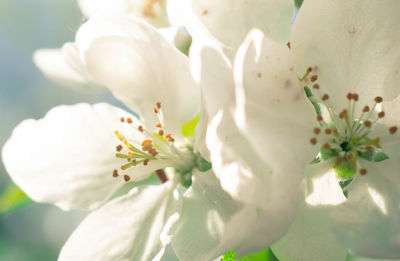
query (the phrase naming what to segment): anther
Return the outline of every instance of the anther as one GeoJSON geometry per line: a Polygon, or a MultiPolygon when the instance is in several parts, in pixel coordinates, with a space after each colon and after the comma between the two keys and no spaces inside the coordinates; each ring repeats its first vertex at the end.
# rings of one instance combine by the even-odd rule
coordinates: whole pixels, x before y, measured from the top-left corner
{"type": "Polygon", "coordinates": [[[316,127],[315,129],[314,127],[314,132],[316,135],[320,134],[321,130],[320,128],[316,127]]]}
{"type": "Polygon", "coordinates": [[[359,170],[360,175],[364,176],[365,175],[367,174],[367,170],[363,168],[359,170]]]}
{"type": "Polygon", "coordinates": [[[309,68],[308,66],[307,71],[309,74],[312,70],[312,68],[310,67],[309,68]]]}
{"type": "Polygon", "coordinates": [[[369,128],[369,126],[370,128],[372,124],[369,120],[365,120],[367,121],[363,121],[365,122],[363,123],[365,127],[369,128]]]}
{"type": "Polygon", "coordinates": [[[389,128],[389,133],[392,135],[396,133],[398,128],[395,126],[389,128]]]}
{"type": "Polygon", "coordinates": [[[323,121],[323,117],[321,115],[317,115],[317,121],[319,122],[323,121]]]}
{"type": "Polygon", "coordinates": [[[157,128],[162,128],[162,127],[161,123],[158,123],[154,126],[157,128]]]}
{"type": "Polygon", "coordinates": [[[145,160],[144,158],[143,165],[146,166],[147,166],[149,161],[150,161],[147,157],[145,160]]]}
{"type": "Polygon", "coordinates": [[[329,99],[329,95],[328,94],[324,94],[321,99],[323,101],[325,101],[329,99]]]}
{"type": "Polygon", "coordinates": [[[329,143],[325,143],[323,147],[324,147],[325,150],[330,150],[331,148],[330,144],[329,143]]]}
{"type": "Polygon", "coordinates": [[[127,118],[127,123],[132,124],[133,122],[134,121],[130,118],[127,118]]]}
{"type": "Polygon", "coordinates": [[[158,132],[159,135],[162,136],[164,135],[164,130],[160,129],[158,132]]]}
{"type": "Polygon", "coordinates": [[[346,96],[348,100],[352,100],[353,96],[353,94],[352,93],[348,93],[347,96],[346,96]]]}
{"type": "Polygon", "coordinates": [[[119,170],[115,169],[113,171],[113,175],[111,175],[115,178],[117,178],[119,176],[118,171],[119,170]]]}
{"type": "Polygon", "coordinates": [[[344,118],[345,114],[347,114],[347,110],[343,110],[339,115],[339,118],[342,119],[344,118]]]}
{"type": "Polygon", "coordinates": [[[125,118],[123,117],[121,117],[120,120],[121,122],[125,122],[125,118]]]}
{"type": "Polygon", "coordinates": [[[318,78],[318,76],[316,75],[312,75],[310,79],[312,81],[310,82],[315,82],[318,78]]]}
{"type": "Polygon", "coordinates": [[[325,131],[326,134],[329,135],[332,133],[332,130],[328,128],[326,128],[325,131]]]}
{"type": "Polygon", "coordinates": [[[157,109],[160,109],[161,107],[161,102],[157,102],[156,105],[157,109]]]}
{"type": "Polygon", "coordinates": [[[317,139],[316,138],[312,138],[311,137],[310,142],[312,145],[316,145],[317,143],[317,139]]]}
{"type": "Polygon", "coordinates": [[[354,101],[358,101],[359,97],[358,94],[354,93],[352,96],[354,97],[352,97],[354,101]]]}
{"type": "Polygon", "coordinates": [[[381,118],[383,118],[385,116],[385,112],[383,111],[382,111],[378,113],[378,117],[381,118]]]}
{"type": "Polygon", "coordinates": [[[125,182],[129,182],[131,178],[129,177],[131,176],[125,175],[124,176],[124,180],[125,182]]]}
{"type": "Polygon", "coordinates": [[[123,146],[122,145],[118,145],[117,147],[116,145],[116,151],[120,152],[123,148],[123,146]]]}
{"type": "Polygon", "coordinates": [[[370,109],[369,106],[365,106],[363,109],[363,111],[364,113],[369,112],[370,109]]]}
{"type": "Polygon", "coordinates": [[[383,100],[383,98],[379,96],[375,97],[374,101],[377,103],[381,103],[383,100]]]}
{"type": "Polygon", "coordinates": [[[141,145],[144,147],[145,146],[151,145],[153,142],[151,139],[145,139],[142,143],[141,145]]]}
{"type": "Polygon", "coordinates": [[[286,42],[288,43],[286,44],[289,49],[291,49],[291,45],[290,42],[286,42]]]}
{"type": "Polygon", "coordinates": [[[144,130],[143,126],[138,126],[138,130],[141,132],[144,132],[144,130]]]}
{"type": "Polygon", "coordinates": [[[339,156],[337,156],[336,161],[336,162],[339,166],[343,161],[343,157],[339,156]]]}
{"type": "Polygon", "coordinates": [[[314,89],[318,90],[320,87],[320,85],[318,84],[314,84],[313,86],[313,90],[314,89]]]}
{"type": "Polygon", "coordinates": [[[153,112],[156,114],[160,113],[159,112],[158,108],[156,107],[158,106],[154,106],[153,108],[153,112]]]}
{"type": "Polygon", "coordinates": [[[368,152],[372,151],[373,147],[369,145],[365,147],[365,151],[368,152]]]}

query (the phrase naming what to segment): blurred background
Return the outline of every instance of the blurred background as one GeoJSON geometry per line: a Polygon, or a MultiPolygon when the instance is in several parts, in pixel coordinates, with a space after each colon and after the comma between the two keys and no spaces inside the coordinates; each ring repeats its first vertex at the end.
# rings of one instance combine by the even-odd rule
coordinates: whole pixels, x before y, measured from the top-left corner
{"type": "MultiPolygon", "coordinates": [[[[0,147],[2,147],[17,124],[27,118],[42,118],[48,110],[56,105],[83,102],[93,103],[103,101],[118,104],[106,90],[86,89],[76,89],[61,87],[47,80],[32,62],[32,55],[35,50],[41,48],[60,48],[65,41],[73,41],[75,33],[84,20],[75,0],[0,0],[0,7],[0,147]]],[[[59,250],[70,234],[86,213],[71,212],[67,213],[53,206],[33,203],[16,210],[0,216],[0,261],[51,260],[56,260],[59,250]]],[[[0,161],[0,194],[8,187],[11,181],[0,161]]]]}

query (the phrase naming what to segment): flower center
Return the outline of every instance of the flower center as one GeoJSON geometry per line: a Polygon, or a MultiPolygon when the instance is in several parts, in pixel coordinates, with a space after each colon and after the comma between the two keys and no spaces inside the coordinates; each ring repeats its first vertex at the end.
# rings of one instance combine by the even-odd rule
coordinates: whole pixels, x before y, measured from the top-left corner
{"type": "Polygon", "coordinates": [[[317,82],[318,80],[318,74],[310,75],[313,70],[310,66],[305,74],[299,81],[305,81],[312,85],[312,90],[307,85],[305,88],[306,94],[316,110],[318,126],[314,128],[314,136],[310,140],[311,145],[320,145],[320,153],[317,160],[327,160],[331,158],[335,158],[334,168],[339,177],[347,181],[353,179],[358,170],[360,175],[366,175],[368,170],[360,166],[359,161],[360,158],[374,162],[382,161],[389,158],[384,152],[380,141],[388,135],[393,135],[398,131],[396,126],[389,127],[384,133],[375,133],[373,131],[381,119],[385,117],[385,112],[381,109],[381,105],[383,98],[379,96],[375,97],[371,107],[367,105],[363,106],[359,115],[356,115],[359,97],[358,93],[348,93],[346,97],[347,101],[347,108],[343,108],[338,114],[330,104],[330,99],[329,95],[325,93],[321,93],[320,86],[317,82]]]}
{"type": "Polygon", "coordinates": [[[167,178],[163,170],[164,167],[171,167],[175,168],[177,173],[181,174],[181,181],[182,185],[191,180],[191,171],[196,165],[196,160],[199,156],[194,154],[191,146],[179,146],[175,145],[175,139],[171,133],[167,132],[167,128],[164,119],[160,101],[153,108],[153,112],[157,115],[158,119],[154,132],[149,131],[136,119],[121,117],[120,121],[127,124],[132,127],[136,137],[132,139],[127,136],[123,136],[119,131],[115,131],[115,134],[122,144],[117,145],[115,156],[124,162],[119,168],[126,173],[120,174],[118,169],[113,170],[113,177],[117,179],[121,174],[126,183],[131,180],[131,175],[135,175],[135,172],[144,167],[151,172],[154,170],[161,181],[166,182],[167,178]]]}

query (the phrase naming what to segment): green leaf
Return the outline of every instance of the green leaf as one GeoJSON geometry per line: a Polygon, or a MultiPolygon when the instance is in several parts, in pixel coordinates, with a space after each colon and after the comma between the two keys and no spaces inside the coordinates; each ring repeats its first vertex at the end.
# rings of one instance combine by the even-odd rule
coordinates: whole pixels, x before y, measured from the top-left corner
{"type": "Polygon", "coordinates": [[[297,9],[301,9],[300,8],[303,2],[303,0],[295,0],[295,5],[297,9]]]}
{"type": "Polygon", "coordinates": [[[358,156],[368,161],[375,162],[379,162],[385,160],[389,158],[389,156],[385,154],[385,153],[380,150],[372,149],[374,150],[372,150],[368,152],[363,152],[359,151],[357,152],[358,156]]]}
{"type": "Polygon", "coordinates": [[[1,192],[0,197],[0,215],[10,212],[26,205],[33,202],[21,189],[14,184],[10,184],[1,192]]]}
{"type": "Polygon", "coordinates": [[[200,115],[197,115],[196,117],[186,123],[182,126],[182,135],[185,137],[191,137],[195,135],[195,129],[200,119],[200,115]]]}

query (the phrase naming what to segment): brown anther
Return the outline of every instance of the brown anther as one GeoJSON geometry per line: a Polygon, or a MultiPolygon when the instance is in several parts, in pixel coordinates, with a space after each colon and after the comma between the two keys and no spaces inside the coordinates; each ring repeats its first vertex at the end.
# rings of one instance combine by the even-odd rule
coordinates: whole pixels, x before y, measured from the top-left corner
{"type": "Polygon", "coordinates": [[[146,144],[148,145],[142,146],[142,150],[145,151],[150,152],[153,148],[152,144],[146,144]]]}
{"type": "Polygon", "coordinates": [[[147,157],[145,160],[144,158],[143,165],[146,166],[147,166],[149,161],[150,161],[147,157]]]}
{"type": "Polygon", "coordinates": [[[313,90],[314,89],[318,90],[320,87],[320,85],[318,84],[314,84],[313,86],[313,90]]]}
{"type": "Polygon", "coordinates": [[[369,126],[370,128],[372,124],[369,120],[365,120],[367,121],[363,121],[365,122],[363,123],[365,127],[369,128],[369,126]]]}
{"type": "Polygon", "coordinates": [[[316,135],[320,134],[321,130],[320,128],[316,127],[315,129],[314,127],[314,132],[316,135]]]}
{"type": "Polygon", "coordinates": [[[367,170],[363,168],[359,170],[360,175],[364,176],[365,175],[367,174],[367,170]]]}
{"type": "Polygon", "coordinates": [[[385,116],[385,112],[383,111],[382,111],[378,113],[378,117],[381,118],[383,118],[385,116]]]}
{"type": "Polygon", "coordinates": [[[352,100],[353,96],[353,94],[352,93],[348,93],[347,96],[346,96],[348,100],[352,100]]]}
{"type": "Polygon", "coordinates": [[[396,133],[398,128],[396,127],[398,126],[393,126],[389,128],[389,133],[392,135],[396,133]]]}
{"type": "Polygon", "coordinates": [[[310,82],[315,82],[318,78],[318,76],[316,75],[312,75],[310,79],[312,81],[310,82]]]}
{"type": "Polygon", "coordinates": [[[377,103],[381,103],[383,100],[383,98],[379,96],[375,97],[374,101],[377,103]]]}
{"type": "Polygon", "coordinates": [[[324,94],[321,99],[323,101],[325,101],[329,99],[329,95],[328,94],[324,94]]]}
{"type": "Polygon", "coordinates": [[[368,152],[372,151],[373,147],[369,145],[365,147],[365,151],[368,152]]]}
{"type": "Polygon", "coordinates": [[[160,129],[158,132],[159,135],[162,136],[164,135],[164,130],[160,129]]]}
{"type": "Polygon", "coordinates": [[[153,148],[152,151],[151,149],[149,153],[154,157],[159,154],[156,149],[153,148]]]}
{"type": "Polygon", "coordinates": [[[128,158],[127,161],[130,162],[133,160],[130,158],[128,158]]]}
{"type": "Polygon", "coordinates": [[[124,176],[124,181],[126,182],[130,181],[131,178],[129,177],[131,176],[125,175],[124,176]]]}
{"type": "Polygon", "coordinates": [[[118,145],[117,147],[116,145],[116,151],[120,152],[123,148],[123,146],[122,145],[118,145]]]}
{"type": "Polygon", "coordinates": [[[168,132],[165,136],[166,139],[168,139],[172,137],[173,136],[169,133],[168,132]]]}
{"type": "Polygon", "coordinates": [[[354,93],[352,98],[353,98],[354,101],[358,101],[359,97],[359,95],[355,93],[354,93]]]}
{"type": "Polygon", "coordinates": [[[370,109],[369,106],[365,106],[362,111],[365,112],[363,113],[369,112],[370,109]]]}
{"type": "Polygon", "coordinates": [[[166,140],[169,142],[174,142],[175,141],[174,138],[171,137],[166,140]]]}
{"type": "Polygon", "coordinates": [[[329,128],[326,128],[325,130],[325,134],[330,135],[332,132],[333,131],[329,128]]]}
{"type": "Polygon", "coordinates": [[[343,157],[339,156],[337,156],[336,161],[336,162],[339,166],[343,161],[343,157]]]}
{"type": "Polygon", "coordinates": [[[330,144],[329,143],[325,143],[323,146],[325,150],[330,150],[331,148],[330,144]]]}
{"type": "Polygon", "coordinates": [[[290,42],[286,42],[288,43],[286,44],[289,49],[291,49],[291,45],[290,42]]]}
{"type": "Polygon", "coordinates": [[[158,123],[154,126],[157,128],[162,128],[162,127],[161,123],[158,123]]]}
{"type": "Polygon", "coordinates": [[[345,114],[347,114],[347,110],[343,110],[339,115],[339,118],[342,119],[344,118],[345,114]]]}
{"type": "Polygon", "coordinates": [[[351,154],[346,154],[346,157],[347,161],[352,161],[354,157],[353,154],[349,153],[351,154]]]}
{"type": "Polygon", "coordinates": [[[311,137],[310,142],[312,145],[316,145],[317,143],[317,139],[316,138],[312,138],[311,137]]]}
{"type": "Polygon", "coordinates": [[[141,132],[145,131],[144,130],[143,126],[138,126],[138,130],[141,132]]]}
{"type": "Polygon", "coordinates": [[[146,139],[144,140],[143,140],[141,145],[144,146],[152,145],[153,141],[150,139],[146,139]]]}
{"type": "Polygon", "coordinates": [[[153,112],[156,114],[160,113],[159,112],[158,108],[155,106],[153,108],[153,112]]]}
{"type": "Polygon", "coordinates": [[[127,123],[132,124],[133,122],[134,121],[130,118],[127,118],[127,123]]]}
{"type": "Polygon", "coordinates": [[[157,102],[156,105],[157,109],[160,109],[161,107],[161,102],[157,102]]]}
{"type": "Polygon", "coordinates": [[[120,120],[121,122],[125,122],[125,118],[123,117],[121,117],[120,120]]]}
{"type": "Polygon", "coordinates": [[[119,170],[115,169],[113,171],[113,175],[111,175],[115,178],[119,176],[118,171],[119,170]]]}
{"type": "Polygon", "coordinates": [[[317,121],[319,122],[323,121],[323,117],[321,115],[317,115],[317,121]]]}
{"type": "Polygon", "coordinates": [[[308,66],[307,71],[309,74],[312,70],[312,68],[310,67],[309,68],[308,66]]]}

